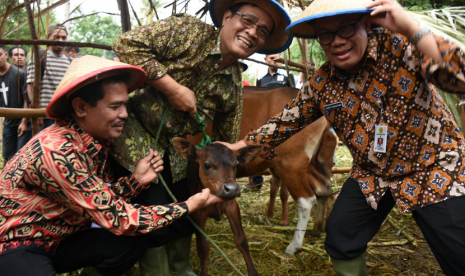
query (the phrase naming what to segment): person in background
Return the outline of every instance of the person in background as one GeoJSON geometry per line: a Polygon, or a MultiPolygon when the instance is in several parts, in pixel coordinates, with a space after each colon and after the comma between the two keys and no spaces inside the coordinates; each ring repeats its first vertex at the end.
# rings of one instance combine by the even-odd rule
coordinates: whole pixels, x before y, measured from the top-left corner
{"type": "Polygon", "coordinates": [[[120,61],[119,57],[114,53],[113,52],[112,59],[114,61],[120,61]]]}
{"type": "Polygon", "coordinates": [[[84,54],[80,53],[80,51],[79,47],[75,46],[66,46],[64,49],[64,54],[72,59],[77,58],[84,56],[84,54]]]}
{"type": "MultiPolygon", "coordinates": [[[[54,93],[65,73],[70,64],[72,59],[68,57],[64,54],[64,46],[49,46],[46,51],[42,50],[39,52],[41,63],[41,82],[39,104],[39,108],[46,108],[48,105],[54,93]]],[[[47,38],[48,40],[61,41],[67,41],[68,36],[68,32],[65,26],[60,24],[55,23],[48,26],[47,38]]],[[[35,71],[36,67],[34,63],[34,57],[31,57],[27,69],[27,89],[28,97],[32,102],[33,94],[33,85],[35,81],[35,71]]],[[[54,120],[50,118],[39,118],[39,125],[41,129],[45,128],[53,124],[54,120]]]]}
{"type": "MultiPolygon", "coordinates": [[[[7,62],[8,53],[7,53],[4,45],[0,44],[0,107],[15,108],[27,108],[26,99],[27,95],[26,84],[26,72],[13,65],[7,62]]],[[[31,125],[28,118],[12,118],[6,117],[3,122],[2,154],[4,167],[16,153],[20,149],[31,139],[32,135],[31,125]]],[[[20,48],[15,48],[20,50],[20,48]]]]}
{"type": "MultiPolygon", "coordinates": [[[[240,67],[241,73],[245,72],[248,68],[248,65],[241,59],[239,59],[238,62],[240,67]]],[[[246,86],[251,86],[250,82],[247,80],[243,78],[243,84],[244,88],[246,86]]]]}
{"type": "Polygon", "coordinates": [[[284,87],[295,87],[295,82],[294,75],[291,73],[287,74],[286,70],[278,69],[277,67],[279,63],[277,61],[281,56],[280,53],[265,55],[265,63],[269,64],[267,72],[265,75],[257,80],[256,86],[261,87],[275,88],[284,87]]]}
{"type": "Polygon", "coordinates": [[[15,45],[17,46],[13,46],[8,49],[8,55],[11,62],[14,65],[20,69],[26,71],[26,64],[28,51],[22,46],[20,45],[15,45]]]}
{"type": "Polygon", "coordinates": [[[465,139],[451,112],[436,90],[435,85],[445,92],[465,94],[465,55],[459,46],[431,33],[428,27],[411,19],[398,2],[391,0],[366,1],[316,0],[286,29],[293,36],[317,39],[328,60],[312,74],[295,99],[286,105],[282,112],[273,117],[261,127],[248,133],[244,139],[229,147],[235,150],[249,144],[263,144],[262,158],[274,158],[273,149],[306,126],[322,116],[326,117],[339,137],[348,147],[353,158],[353,167],[339,195],[327,220],[325,246],[337,275],[368,275],[365,254],[368,242],[375,236],[393,207],[397,205],[401,213],[411,212],[443,271],[448,276],[463,275],[465,268],[465,166],[465,139]]]}
{"type": "MultiPolygon", "coordinates": [[[[258,52],[265,54],[270,54],[283,51],[290,45],[292,39],[283,31],[290,22],[290,16],[278,2],[273,0],[213,0],[209,2],[210,14],[215,26],[210,25],[192,16],[181,14],[126,32],[115,41],[113,49],[122,62],[143,67],[147,73],[149,87],[142,92],[137,90],[128,103],[128,107],[131,111],[128,120],[129,127],[125,129],[123,137],[115,141],[112,154],[117,163],[130,172],[135,160],[143,154],[142,149],[154,143],[157,131],[162,126],[157,148],[164,152],[166,168],[163,177],[178,200],[182,200],[189,195],[186,176],[187,164],[175,151],[171,142],[172,137],[185,137],[189,134],[194,135],[202,131],[197,118],[196,113],[208,124],[213,126],[212,140],[236,141],[239,137],[242,114],[242,78],[238,61],[258,52]],[[164,123],[161,122],[165,110],[168,110],[164,123]]],[[[195,275],[190,266],[190,252],[193,227],[188,220],[180,220],[169,227],[165,235],[161,237],[162,232],[154,233],[150,246],[140,263],[141,271],[144,275],[169,275],[170,272],[182,275],[195,275]]],[[[138,202],[147,205],[172,201],[162,185],[153,185],[137,198],[138,202]]]]}

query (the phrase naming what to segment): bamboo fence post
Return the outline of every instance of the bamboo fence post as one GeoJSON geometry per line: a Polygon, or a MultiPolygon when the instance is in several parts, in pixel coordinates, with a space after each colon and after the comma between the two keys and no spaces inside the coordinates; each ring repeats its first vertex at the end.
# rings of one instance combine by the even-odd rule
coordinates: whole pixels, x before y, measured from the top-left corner
{"type": "MultiPolygon", "coordinates": [[[[33,45],[32,47],[35,67],[34,74],[33,92],[33,96],[32,101],[30,107],[33,108],[37,108],[39,104],[38,102],[40,94],[41,72],[41,64],[39,54],[39,49],[38,45],[33,45]]],[[[35,27],[34,18],[32,10],[30,5],[31,1],[29,0],[24,0],[25,8],[26,8],[30,31],[32,39],[36,40],[38,39],[35,27]]],[[[32,131],[34,135],[39,132],[38,122],[37,118],[31,118],[32,124],[32,131]]]]}
{"type": "Polygon", "coordinates": [[[129,9],[128,5],[127,0],[118,0],[119,10],[120,8],[121,14],[121,19],[122,29],[122,33],[124,33],[130,30],[131,30],[130,16],[129,9]]]}

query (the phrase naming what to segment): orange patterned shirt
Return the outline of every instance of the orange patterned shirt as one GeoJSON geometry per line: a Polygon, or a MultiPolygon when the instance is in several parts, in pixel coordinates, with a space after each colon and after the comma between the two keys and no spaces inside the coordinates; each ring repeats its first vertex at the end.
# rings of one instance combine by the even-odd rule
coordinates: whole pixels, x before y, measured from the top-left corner
{"type": "Polygon", "coordinates": [[[130,235],[143,234],[168,225],[175,220],[188,214],[188,209],[186,203],[152,206],[131,205],[127,201],[130,197],[137,195],[145,188],[132,176],[121,178],[116,182],[111,182],[113,178],[107,164],[106,145],[103,145],[81,129],[74,120],[63,120],[47,128],[32,138],[6,165],[0,176],[0,253],[10,250],[27,247],[30,249],[51,252],[62,238],[79,231],[88,229],[93,222],[117,235],[130,235]]]}
{"type": "Polygon", "coordinates": [[[274,155],[274,148],[320,117],[325,115],[341,140],[348,146],[353,157],[353,168],[349,175],[358,181],[369,205],[375,209],[386,191],[390,190],[401,212],[411,211],[427,205],[465,194],[464,138],[450,111],[432,84],[436,85],[445,91],[455,93],[465,93],[464,54],[460,48],[438,37],[434,37],[444,60],[439,63],[421,53],[411,44],[405,36],[382,29],[378,29],[369,34],[367,50],[363,66],[355,76],[337,69],[328,61],[315,71],[300,91],[296,99],[291,102],[278,114],[256,131],[252,131],[243,139],[247,144],[260,143],[264,145],[262,157],[271,159],[274,155]],[[375,125],[384,125],[388,128],[386,153],[374,152],[375,125]]]}

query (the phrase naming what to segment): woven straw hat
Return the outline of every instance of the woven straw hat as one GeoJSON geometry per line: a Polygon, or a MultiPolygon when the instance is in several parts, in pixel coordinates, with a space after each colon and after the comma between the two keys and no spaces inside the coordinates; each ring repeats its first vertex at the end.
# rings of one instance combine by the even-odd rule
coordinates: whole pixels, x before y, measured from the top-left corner
{"type": "Polygon", "coordinates": [[[128,84],[128,92],[134,91],[136,89],[144,83],[146,76],[145,71],[139,67],[90,55],[86,55],[79,58],[74,58],[57,88],[49,104],[46,109],[46,113],[47,117],[57,119],[67,117],[70,113],[67,104],[67,100],[71,94],[91,83],[116,75],[123,73],[129,73],[131,78],[128,84]]]}
{"type": "Polygon", "coordinates": [[[367,13],[371,13],[374,9],[367,9],[366,6],[374,1],[371,0],[315,0],[304,10],[294,22],[287,27],[286,32],[292,36],[304,38],[315,38],[315,30],[312,21],[316,19],[346,14],[367,13]]]}
{"type": "Polygon", "coordinates": [[[287,11],[275,0],[211,0],[209,4],[209,9],[212,20],[215,26],[219,28],[221,27],[224,13],[237,3],[249,3],[258,6],[270,14],[275,24],[274,30],[270,37],[266,40],[264,46],[256,53],[265,54],[272,54],[281,52],[287,49],[292,42],[292,37],[285,32],[287,26],[291,23],[291,19],[287,11]]]}

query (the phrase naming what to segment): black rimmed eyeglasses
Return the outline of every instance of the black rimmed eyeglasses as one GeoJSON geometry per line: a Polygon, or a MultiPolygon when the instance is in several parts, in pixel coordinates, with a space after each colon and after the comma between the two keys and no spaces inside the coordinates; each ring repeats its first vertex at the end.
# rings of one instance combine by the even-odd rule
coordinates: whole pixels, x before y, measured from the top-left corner
{"type": "Polygon", "coordinates": [[[240,21],[243,25],[245,27],[248,29],[250,29],[254,27],[255,26],[257,26],[257,30],[256,32],[258,37],[262,39],[266,39],[269,37],[270,33],[268,29],[264,27],[259,26],[256,24],[256,20],[250,16],[239,12],[234,12],[237,14],[240,16],[241,16],[240,21]]]}
{"type": "Polygon", "coordinates": [[[342,26],[337,30],[334,32],[324,32],[316,35],[316,38],[318,42],[322,45],[326,45],[330,44],[334,41],[335,35],[337,35],[343,39],[347,39],[351,37],[355,34],[356,30],[356,27],[357,23],[365,16],[361,16],[356,22],[342,26]]]}

